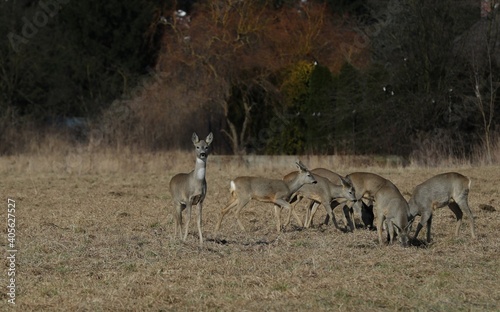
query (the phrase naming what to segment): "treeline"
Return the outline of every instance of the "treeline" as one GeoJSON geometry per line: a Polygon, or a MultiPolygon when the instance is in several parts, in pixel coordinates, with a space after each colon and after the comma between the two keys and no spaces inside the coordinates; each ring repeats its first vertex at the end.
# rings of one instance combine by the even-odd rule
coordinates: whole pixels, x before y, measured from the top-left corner
{"type": "Polygon", "coordinates": [[[189,147],[191,132],[214,132],[216,153],[235,153],[299,154],[304,153],[395,154],[423,159],[446,156],[469,158],[473,150],[481,148],[491,157],[499,119],[500,15],[491,0],[489,8],[481,7],[480,1],[369,0],[361,1],[154,1],[138,0],[89,4],[52,0],[45,1],[6,1],[1,3],[2,60],[1,100],[1,153],[11,153],[22,148],[22,144],[12,145],[12,125],[43,127],[60,118],[82,117],[89,122],[82,140],[109,146],[128,146],[148,150],[160,150],[189,147]]]}
{"type": "Polygon", "coordinates": [[[153,66],[159,49],[159,35],[152,28],[153,20],[158,13],[160,1],[147,0],[111,1],[100,2],[57,0],[32,1],[28,0],[9,0],[0,2],[0,136],[0,154],[21,152],[31,143],[29,137],[35,135],[32,140],[41,140],[47,133],[47,128],[57,128],[64,125],[69,120],[97,120],[115,99],[126,93],[136,85],[140,76],[147,73],[147,68],[153,66]]]}

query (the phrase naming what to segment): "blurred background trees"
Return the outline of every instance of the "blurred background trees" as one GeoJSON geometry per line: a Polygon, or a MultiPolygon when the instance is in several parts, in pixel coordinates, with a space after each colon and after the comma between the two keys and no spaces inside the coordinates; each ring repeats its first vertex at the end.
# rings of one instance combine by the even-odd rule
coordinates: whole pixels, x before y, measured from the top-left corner
{"type": "Polygon", "coordinates": [[[0,153],[22,152],[31,135],[20,136],[24,129],[34,129],[39,137],[51,133],[46,128],[58,128],[58,120],[84,120],[86,132],[80,139],[84,142],[93,140],[108,146],[127,146],[148,150],[188,148],[191,132],[215,132],[217,153],[318,154],[396,154],[430,161],[437,154],[468,158],[478,146],[490,151],[498,138],[499,40],[500,15],[497,1],[474,0],[429,2],[422,0],[297,1],[293,0],[245,1],[232,0],[206,1],[113,0],[105,3],[68,3],[64,0],[28,1],[7,1],[0,3],[0,70],[0,153]]]}

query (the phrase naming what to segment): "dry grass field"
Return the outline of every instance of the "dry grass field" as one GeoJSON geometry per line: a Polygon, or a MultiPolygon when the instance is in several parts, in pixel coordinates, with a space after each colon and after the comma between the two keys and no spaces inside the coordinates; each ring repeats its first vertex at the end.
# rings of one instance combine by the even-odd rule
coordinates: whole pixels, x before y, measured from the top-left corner
{"type": "MultiPolygon", "coordinates": [[[[403,248],[397,244],[379,247],[376,232],[361,230],[346,234],[330,226],[317,226],[325,215],[324,209],[318,210],[313,229],[299,229],[294,222],[282,233],[276,233],[272,205],[252,201],[241,213],[247,232],[241,232],[232,213],[225,217],[217,241],[212,234],[220,209],[229,201],[229,181],[239,175],[255,175],[278,178],[295,169],[293,162],[284,164],[275,158],[256,166],[240,160],[209,156],[207,170],[208,193],[203,210],[205,245],[199,249],[196,225],[192,220],[187,242],[182,242],[173,236],[174,225],[168,183],[174,173],[190,171],[195,162],[193,154],[138,154],[124,152],[118,155],[114,153],[22,156],[0,158],[0,187],[3,201],[0,218],[6,224],[8,198],[16,201],[16,308],[20,311],[358,311],[500,311],[500,223],[499,166],[483,167],[462,166],[434,168],[367,166],[338,161],[332,158],[302,159],[310,168],[324,166],[342,174],[363,170],[377,173],[393,181],[407,198],[414,186],[435,174],[447,171],[457,171],[473,179],[469,201],[476,219],[478,240],[472,240],[467,215],[459,237],[453,237],[455,221],[450,209],[436,210],[433,221],[433,243],[403,248]],[[482,204],[492,205],[496,211],[480,208],[482,204]]],[[[0,275],[2,310],[13,307],[7,301],[7,259],[0,275]]],[[[2,247],[7,250],[7,231],[4,225],[2,247]]],[[[334,211],[340,221],[340,211],[334,211]]],[[[425,238],[425,228],[420,238],[425,238]]]]}

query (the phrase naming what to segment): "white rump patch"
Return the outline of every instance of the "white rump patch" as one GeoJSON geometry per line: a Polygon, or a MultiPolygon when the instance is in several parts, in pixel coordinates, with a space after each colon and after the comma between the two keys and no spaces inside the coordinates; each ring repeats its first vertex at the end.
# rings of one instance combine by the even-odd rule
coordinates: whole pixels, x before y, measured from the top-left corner
{"type": "Polygon", "coordinates": [[[233,192],[235,191],[236,187],[234,181],[231,181],[230,184],[230,191],[233,192]]]}

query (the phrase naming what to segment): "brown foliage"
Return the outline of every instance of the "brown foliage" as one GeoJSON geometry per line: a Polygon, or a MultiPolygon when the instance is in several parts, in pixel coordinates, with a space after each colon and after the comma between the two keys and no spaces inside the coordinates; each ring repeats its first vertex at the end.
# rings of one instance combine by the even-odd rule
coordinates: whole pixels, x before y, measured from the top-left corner
{"type": "MultiPolygon", "coordinates": [[[[345,26],[346,19],[327,12],[325,5],[313,2],[303,6],[275,8],[255,1],[224,0],[201,2],[194,7],[192,17],[176,17],[175,12],[167,14],[169,23],[157,27],[165,27],[162,42],[162,47],[154,75],[159,76],[152,85],[144,84],[145,92],[131,98],[130,105],[134,126],[126,129],[127,136],[145,147],[162,148],[187,147],[185,138],[195,131],[204,132],[213,131],[217,142],[226,142],[221,131],[227,131],[229,143],[219,145],[219,152],[236,151],[239,145],[244,143],[237,133],[228,129],[230,124],[228,100],[233,86],[248,86],[256,83],[269,94],[279,94],[279,90],[271,81],[271,76],[299,61],[316,59],[335,73],[346,60],[338,44],[353,42],[355,34],[345,26]]],[[[358,66],[367,58],[360,55],[358,66]]],[[[350,55],[351,60],[356,59],[350,55]]]]}

